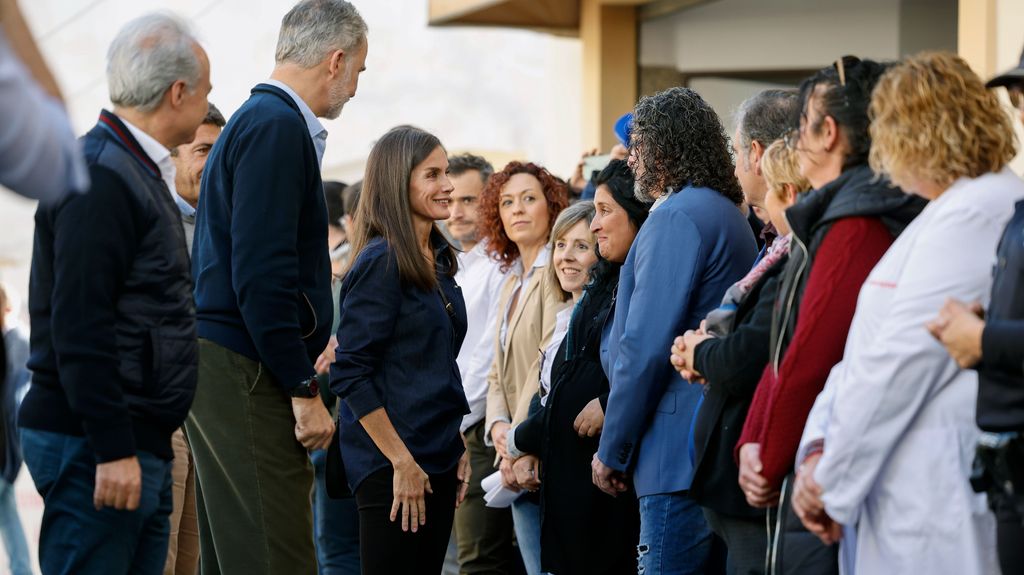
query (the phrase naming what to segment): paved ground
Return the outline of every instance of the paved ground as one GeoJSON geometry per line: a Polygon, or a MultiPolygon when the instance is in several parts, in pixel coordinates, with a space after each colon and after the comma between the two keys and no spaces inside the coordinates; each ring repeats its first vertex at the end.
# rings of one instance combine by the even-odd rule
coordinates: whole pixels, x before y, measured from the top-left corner
{"type": "MultiPolygon", "coordinates": [[[[29,545],[34,572],[39,573],[37,545],[43,509],[43,502],[35,489],[28,471],[23,467],[15,484],[16,502],[29,545]]],[[[9,565],[7,560],[6,549],[0,544],[0,573],[5,575],[10,573],[9,565]]]]}

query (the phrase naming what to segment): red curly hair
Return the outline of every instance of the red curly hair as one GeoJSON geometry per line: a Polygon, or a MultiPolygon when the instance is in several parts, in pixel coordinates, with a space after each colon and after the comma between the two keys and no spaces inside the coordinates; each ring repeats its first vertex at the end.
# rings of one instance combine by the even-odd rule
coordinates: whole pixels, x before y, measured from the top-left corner
{"type": "Polygon", "coordinates": [[[506,185],[511,177],[517,174],[526,173],[535,176],[540,183],[547,205],[549,217],[548,235],[560,212],[569,205],[568,185],[537,164],[512,161],[502,170],[493,174],[489,179],[485,188],[480,197],[478,212],[478,237],[486,242],[487,250],[490,257],[499,262],[502,272],[506,272],[520,255],[517,245],[506,235],[499,211],[499,201],[502,188],[506,185]]]}

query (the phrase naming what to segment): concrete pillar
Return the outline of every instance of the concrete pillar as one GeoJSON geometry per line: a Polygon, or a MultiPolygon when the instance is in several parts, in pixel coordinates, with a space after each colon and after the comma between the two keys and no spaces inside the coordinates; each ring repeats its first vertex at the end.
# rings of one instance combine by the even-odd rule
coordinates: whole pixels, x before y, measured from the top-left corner
{"type": "Polygon", "coordinates": [[[601,0],[580,0],[580,34],[583,50],[583,102],[582,109],[583,143],[586,148],[597,147],[604,154],[617,142],[612,128],[616,119],[624,113],[632,109],[637,99],[638,72],[637,37],[637,7],[630,5],[604,5],[601,0]]]}
{"type": "Polygon", "coordinates": [[[992,76],[997,70],[997,0],[959,0],[958,13],[958,44],[957,49],[960,56],[964,58],[981,77],[986,79],[992,76]]]}

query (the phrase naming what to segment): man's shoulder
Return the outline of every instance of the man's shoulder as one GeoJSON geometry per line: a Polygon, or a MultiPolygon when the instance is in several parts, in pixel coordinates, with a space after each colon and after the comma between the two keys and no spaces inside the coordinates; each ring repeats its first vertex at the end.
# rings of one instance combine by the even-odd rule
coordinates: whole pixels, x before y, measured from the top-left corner
{"type": "Polygon", "coordinates": [[[304,125],[304,121],[301,115],[294,106],[284,99],[288,95],[280,95],[269,90],[276,89],[271,86],[261,84],[254,89],[250,96],[232,116],[229,124],[242,125],[253,125],[285,123],[294,123],[298,125],[304,125]]]}

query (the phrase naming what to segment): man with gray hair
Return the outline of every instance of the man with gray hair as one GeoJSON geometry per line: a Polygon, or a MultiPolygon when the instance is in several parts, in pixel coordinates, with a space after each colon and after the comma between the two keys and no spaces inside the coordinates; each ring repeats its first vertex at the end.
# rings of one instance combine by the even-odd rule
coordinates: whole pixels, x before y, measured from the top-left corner
{"type": "MultiPolygon", "coordinates": [[[[767,89],[755,94],[740,104],[735,113],[735,132],[731,142],[735,160],[735,175],[741,186],[746,203],[755,214],[759,211],[764,214],[767,186],[760,168],[760,162],[767,147],[776,140],[781,138],[792,126],[793,119],[798,112],[798,95],[795,90],[767,89]]],[[[764,245],[758,257],[758,262],[776,234],[770,223],[762,219],[763,227],[759,232],[764,240],[764,245]]]]}
{"type": "Polygon", "coordinates": [[[344,0],[302,0],[283,17],[271,79],[254,87],[249,99],[234,114],[210,153],[203,176],[196,224],[192,263],[200,350],[199,387],[186,427],[196,466],[201,573],[284,573],[310,575],[317,573],[310,498],[313,474],[307,452],[329,446],[335,426],[319,395],[314,362],[328,343],[333,308],[326,208],[320,170],[328,134],[317,118],[337,118],[346,102],[354,95],[367,53],[367,26],[355,8],[344,0]]]}
{"type": "Polygon", "coordinates": [[[87,194],[70,196],[37,210],[30,288],[32,386],[19,412],[25,461],[45,505],[39,544],[41,568],[44,574],[162,573],[166,556],[172,497],[171,485],[172,433],[183,424],[196,388],[197,354],[195,318],[185,240],[174,199],[175,169],[168,150],[191,140],[206,112],[210,87],[208,58],[184,24],[171,16],[156,14],[130,21],[117,35],[107,53],[107,75],[113,112],[102,111],[97,125],[82,140],[92,186],[87,194]]]}

